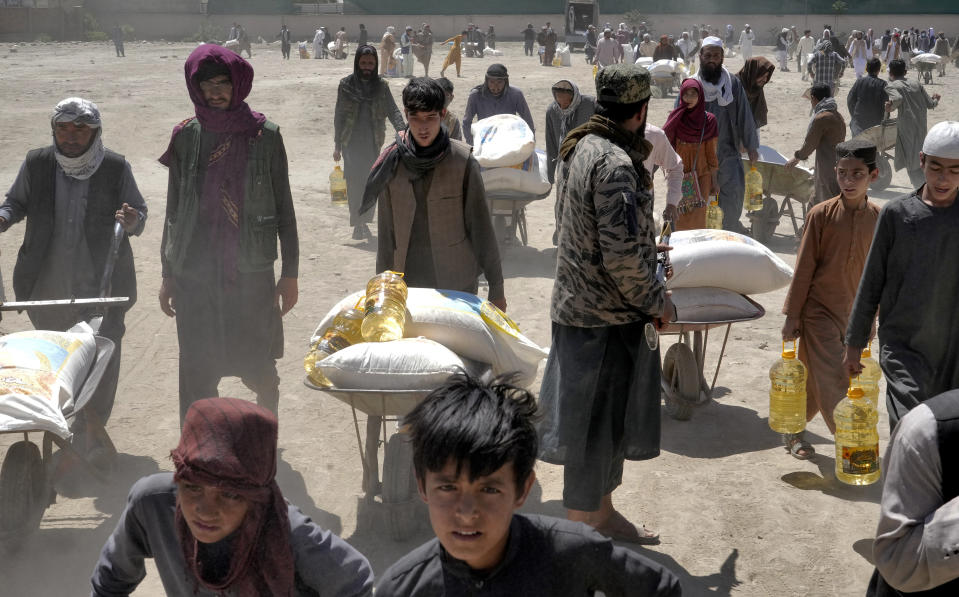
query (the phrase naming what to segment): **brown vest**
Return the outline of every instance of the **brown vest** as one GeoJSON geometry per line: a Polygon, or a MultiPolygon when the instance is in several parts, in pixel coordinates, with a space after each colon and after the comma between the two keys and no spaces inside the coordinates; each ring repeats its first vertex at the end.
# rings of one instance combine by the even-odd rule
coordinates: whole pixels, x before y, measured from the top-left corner
{"type": "MultiPolygon", "coordinates": [[[[429,229],[437,287],[445,289],[476,292],[477,280],[480,270],[467,231],[464,207],[463,185],[472,148],[467,144],[451,139],[451,152],[434,170],[427,196],[429,229]]],[[[410,179],[412,175],[401,162],[388,186],[391,202],[395,240],[392,270],[404,272],[416,206],[416,200],[410,179]]]]}

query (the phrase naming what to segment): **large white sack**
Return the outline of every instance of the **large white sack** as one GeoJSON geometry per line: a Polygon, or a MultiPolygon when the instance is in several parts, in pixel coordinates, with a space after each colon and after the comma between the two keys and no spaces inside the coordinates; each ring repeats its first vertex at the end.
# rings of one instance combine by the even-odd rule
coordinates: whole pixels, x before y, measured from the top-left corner
{"type": "Polygon", "coordinates": [[[918,62],[938,64],[942,59],[939,55],[931,53],[922,53],[913,57],[912,60],[914,62],[918,62]]]}
{"type": "Polygon", "coordinates": [[[484,183],[484,187],[487,193],[498,192],[514,192],[535,195],[540,195],[550,192],[551,184],[541,176],[538,160],[534,159],[529,170],[514,168],[495,168],[483,170],[481,174],[484,183]]]}
{"type": "Polygon", "coordinates": [[[504,51],[488,47],[485,47],[483,52],[485,56],[503,56],[503,52],[504,51]]]}
{"type": "Polygon", "coordinates": [[[678,71],[679,65],[677,61],[669,59],[662,59],[652,63],[645,68],[652,74],[671,74],[678,71]]]}
{"type": "Polygon", "coordinates": [[[793,269],[766,247],[752,238],[734,232],[710,229],[674,232],[669,239],[673,249],[669,254],[673,269],[673,275],[666,285],[670,288],[697,287],[716,287],[747,295],[770,292],[788,285],[792,279],[793,269]]]}
{"type": "MultiPolygon", "coordinates": [[[[491,365],[493,374],[518,373],[516,383],[526,387],[534,381],[539,363],[548,356],[548,352],[526,337],[518,330],[496,322],[496,316],[491,304],[473,294],[455,291],[410,287],[408,291],[405,336],[409,338],[420,336],[438,342],[462,357],[491,365]]],[[[317,327],[311,340],[311,344],[320,338],[341,310],[356,303],[363,291],[359,291],[347,296],[331,309],[317,327]]]]}
{"type": "Polygon", "coordinates": [[[68,425],[60,409],[57,386],[59,382],[54,374],[48,371],[15,367],[0,368],[0,433],[23,431],[48,431],[64,439],[69,439],[71,435],[68,425]]]}
{"type": "Polygon", "coordinates": [[[475,122],[470,126],[473,137],[473,154],[480,166],[487,168],[508,167],[523,163],[535,150],[535,138],[533,132],[521,117],[510,114],[499,114],[475,122]]]}
{"type": "Polygon", "coordinates": [[[635,64],[647,68],[654,62],[652,57],[645,56],[641,56],[635,60],[635,64]]]}
{"type": "Polygon", "coordinates": [[[557,51],[557,55],[560,59],[561,65],[566,67],[571,66],[571,52],[570,47],[564,44],[559,47],[557,51]]]}
{"type": "Polygon", "coordinates": [[[0,368],[13,367],[46,371],[53,374],[56,380],[55,394],[61,406],[73,397],[85,380],[95,360],[96,354],[96,342],[93,334],[35,330],[31,330],[9,334],[0,338],[0,368]]]}
{"type": "Polygon", "coordinates": [[[676,308],[678,321],[697,323],[713,323],[723,321],[747,320],[755,318],[761,313],[760,309],[741,294],[721,288],[705,287],[677,288],[672,289],[671,299],[676,308]]]}
{"type": "Polygon", "coordinates": [[[336,388],[378,390],[432,390],[440,385],[451,375],[464,368],[464,363],[455,353],[438,343],[425,338],[406,338],[389,342],[364,342],[347,347],[327,357],[316,365],[336,388]]]}

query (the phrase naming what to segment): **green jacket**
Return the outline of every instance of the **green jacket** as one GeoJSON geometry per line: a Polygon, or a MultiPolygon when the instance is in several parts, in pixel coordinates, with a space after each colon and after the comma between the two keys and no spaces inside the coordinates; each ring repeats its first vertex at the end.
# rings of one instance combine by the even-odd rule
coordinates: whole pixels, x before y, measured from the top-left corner
{"type": "MultiPolygon", "coordinates": [[[[277,150],[278,126],[267,120],[263,125],[262,134],[251,144],[246,171],[245,195],[240,217],[240,244],[237,260],[238,271],[245,273],[269,270],[277,258],[277,241],[278,223],[276,201],[274,197],[271,167],[272,153],[277,150]]],[[[168,191],[177,193],[175,212],[167,214],[163,256],[173,275],[180,275],[196,228],[200,207],[200,195],[202,190],[197,183],[198,162],[200,157],[201,124],[194,118],[174,138],[174,154],[180,175],[178,189],[168,191]]]]}
{"type": "Polygon", "coordinates": [[[375,79],[374,83],[377,87],[371,99],[365,99],[356,81],[356,75],[352,74],[343,78],[339,84],[334,116],[334,139],[336,147],[342,150],[348,148],[356,121],[359,115],[361,102],[367,101],[371,102],[372,126],[374,137],[374,146],[378,149],[384,145],[386,128],[385,122],[388,117],[396,131],[404,129],[406,125],[402,114],[396,104],[387,82],[381,78],[375,79]]]}

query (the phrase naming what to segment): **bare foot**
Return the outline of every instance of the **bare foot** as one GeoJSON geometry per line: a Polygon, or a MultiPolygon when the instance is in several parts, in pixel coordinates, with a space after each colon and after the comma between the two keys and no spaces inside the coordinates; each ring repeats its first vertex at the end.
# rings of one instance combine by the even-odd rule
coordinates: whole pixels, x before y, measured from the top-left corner
{"type": "Polygon", "coordinates": [[[617,511],[613,510],[611,514],[603,521],[596,521],[592,526],[600,533],[616,541],[648,545],[652,545],[660,543],[659,534],[642,526],[638,528],[617,511]]]}

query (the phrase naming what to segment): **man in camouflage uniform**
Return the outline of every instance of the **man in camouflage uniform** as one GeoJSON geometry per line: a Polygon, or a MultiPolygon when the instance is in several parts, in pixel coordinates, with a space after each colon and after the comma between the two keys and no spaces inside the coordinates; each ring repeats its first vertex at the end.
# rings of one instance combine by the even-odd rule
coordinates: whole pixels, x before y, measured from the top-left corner
{"type": "Polygon", "coordinates": [[[561,148],[556,174],[557,186],[556,219],[558,242],[557,268],[551,301],[552,345],[539,398],[544,415],[539,426],[542,460],[564,466],[564,501],[570,519],[585,522],[611,538],[638,543],[658,543],[658,535],[643,527],[639,529],[613,508],[611,494],[622,482],[624,459],[643,460],[658,457],[660,438],[660,362],[655,327],[673,319],[674,309],[663,282],[656,277],[656,247],[650,174],[642,165],[652,146],[643,138],[650,90],[650,76],[645,69],[628,63],[606,66],[596,77],[597,110],[587,123],[569,132],[561,148]]]}

